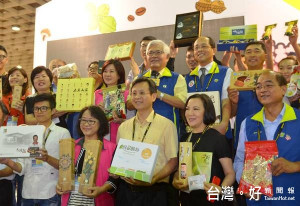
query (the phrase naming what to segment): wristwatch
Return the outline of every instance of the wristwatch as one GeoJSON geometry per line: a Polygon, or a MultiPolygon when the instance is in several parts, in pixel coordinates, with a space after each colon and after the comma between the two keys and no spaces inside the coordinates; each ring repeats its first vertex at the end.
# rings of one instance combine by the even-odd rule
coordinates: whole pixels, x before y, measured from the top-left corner
{"type": "Polygon", "coordinates": [[[160,93],[159,100],[160,98],[161,102],[165,94],[161,92],[160,93]]]}

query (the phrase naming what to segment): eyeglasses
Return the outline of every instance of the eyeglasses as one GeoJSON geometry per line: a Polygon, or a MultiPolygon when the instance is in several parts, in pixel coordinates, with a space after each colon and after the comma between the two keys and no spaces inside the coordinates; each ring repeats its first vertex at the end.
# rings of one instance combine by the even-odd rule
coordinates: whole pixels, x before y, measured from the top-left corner
{"type": "Polygon", "coordinates": [[[145,96],[146,94],[150,94],[150,92],[147,92],[142,91],[138,92],[132,92],[131,95],[133,97],[137,97],[138,95],[141,96],[145,96]]]}
{"type": "Polygon", "coordinates": [[[149,56],[155,56],[153,55],[158,56],[164,53],[164,52],[160,50],[155,50],[157,51],[150,51],[146,54],[149,56]]]}
{"type": "Polygon", "coordinates": [[[4,55],[0,55],[0,59],[1,61],[7,57],[4,55]]]}
{"type": "Polygon", "coordinates": [[[42,107],[36,107],[32,108],[34,109],[34,112],[40,112],[38,111],[45,112],[51,107],[44,106],[40,106],[42,107]]]}
{"type": "Polygon", "coordinates": [[[79,119],[81,125],[82,124],[87,124],[91,126],[95,124],[96,122],[96,120],[91,120],[83,119],[79,119]]]}
{"type": "Polygon", "coordinates": [[[269,84],[261,85],[263,84],[259,84],[255,86],[257,87],[255,88],[258,92],[259,91],[263,88],[266,90],[270,90],[271,89],[275,86],[277,86],[273,84],[269,84]]]}

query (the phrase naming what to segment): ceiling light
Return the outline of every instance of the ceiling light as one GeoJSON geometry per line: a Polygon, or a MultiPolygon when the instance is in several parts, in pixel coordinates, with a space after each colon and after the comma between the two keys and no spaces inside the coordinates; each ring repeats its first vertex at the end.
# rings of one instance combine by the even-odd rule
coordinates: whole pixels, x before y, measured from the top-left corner
{"type": "Polygon", "coordinates": [[[20,65],[15,66],[19,69],[22,69],[22,66],[20,65]]]}
{"type": "Polygon", "coordinates": [[[21,29],[19,25],[12,25],[11,29],[15,31],[20,31],[20,29],[21,29]]]}

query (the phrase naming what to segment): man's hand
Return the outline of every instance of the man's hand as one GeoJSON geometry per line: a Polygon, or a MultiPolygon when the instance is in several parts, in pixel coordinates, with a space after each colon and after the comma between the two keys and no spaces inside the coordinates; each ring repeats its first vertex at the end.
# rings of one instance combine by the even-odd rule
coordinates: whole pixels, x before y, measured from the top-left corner
{"type": "Polygon", "coordinates": [[[272,35],[269,36],[271,37],[267,40],[262,40],[265,45],[267,52],[268,53],[272,54],[272,48],[273,44],[272,35]]]}
{"type": "Polygon", "coordinates": [[[233,104],[237,104],[239,99],[239,93],[237,89],[231,89],[229,88],[227,89],[228,93],[228,97],[231,103],[233,104]]]}
{"type": "Polygon", "coordinates": [[[170,46],[170,56],[171,58],[175,58],[178,52],[178,48],[176,48],[173,39],[170,43],[169,48],[170,46]]]}
{"type": "Polygon", "coordinates": [[[289,42],[293,45],[297,45],[298,35],[298,28],[297,25],[293,26],[292,30],[293,34],[294,35],[289,36],[289,42]]]}
{"type": "Polygon", "coordinates": [[[130,66],[132,70],[133,76],[134,77],[138,76],[140,72],[139,68],[136,62],[132,56],[130,66]]]}
{"type": "Polygon", "coordinates": [[[221,121],[221,123],[219,124],[214,125],[213,128],[215,129],[220,133],[224,135],[225,135],[226,132],[228,127],[228,122],[221,121]]]}
{"type": "Polygon", "coordinates": [[[281,157],[273,161],[271,165],[272,173],[274,176],[278,176],[282,174],[283,173],[295,173],[300,171],[299,166],[300,168],[299,163],[292,162],[285,159],[281,157]]]}
{"type": "Polygon", "coordinates": [[[49,161],[48,160],[48,156],[49,158],[48,153],[46,149],[41,149],[38,151],[36,152],[41,154],[41,157],[36,157],[36,159],[41,160],[45,162],[49,161]]]}
{"type": "Polygon", "coordinates": [[[137,180],[136,180],[131,177],[121,177],[121,179],[122,179],[129,184],[137,186],[153,186],[151,185],[155,184],[154,178],[152,178],[152,182],[150,183],[137,180]]]}

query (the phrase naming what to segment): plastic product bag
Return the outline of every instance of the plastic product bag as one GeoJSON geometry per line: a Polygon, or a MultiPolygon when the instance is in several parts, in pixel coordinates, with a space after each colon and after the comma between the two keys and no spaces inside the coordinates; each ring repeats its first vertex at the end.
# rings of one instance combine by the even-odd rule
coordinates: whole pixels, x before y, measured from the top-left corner
{"type": "Polygon", "coordinates": [[[272,140],[273,141],[257,141],[245,142],[245,158],[244,167],[237,193],[249,193],[249,189],[257,187],[260,187],[260,193],[272,197],[273,195],[273,189],[272,178],[271,165],[272,161],[276,159],[278,155],[278,150],[277,146],[276,141],[272,140]]]}

